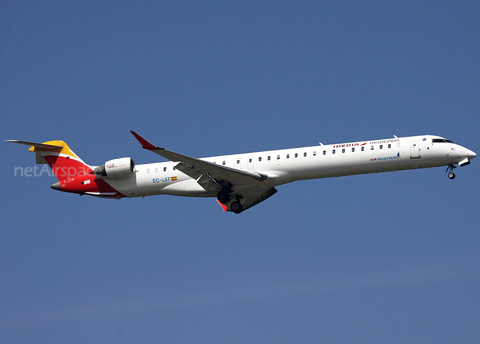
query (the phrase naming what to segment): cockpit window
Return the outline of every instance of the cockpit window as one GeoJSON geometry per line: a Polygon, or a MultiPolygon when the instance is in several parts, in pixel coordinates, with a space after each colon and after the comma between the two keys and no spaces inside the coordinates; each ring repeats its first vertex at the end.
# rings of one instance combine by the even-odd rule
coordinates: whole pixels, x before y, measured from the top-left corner
{"type": "Polygon", "coordinates": [[[443,139],[437,138],[439,139],[432,139],[432,142],[435,143],[456,143],[452,141],[447,139],[443,139]]]}

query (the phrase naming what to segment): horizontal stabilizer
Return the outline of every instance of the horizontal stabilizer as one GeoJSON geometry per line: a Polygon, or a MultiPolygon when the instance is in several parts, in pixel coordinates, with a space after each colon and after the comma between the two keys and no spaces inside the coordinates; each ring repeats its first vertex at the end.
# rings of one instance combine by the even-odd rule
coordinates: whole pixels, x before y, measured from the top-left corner
{"type": "Polygon", "coordinates": [[[28,150],[35,153],[36,157],[36,164],[48,164],[59,181],[61,181],[76,176],[84,175],[91,172],[92,168],[83,162],[69,147],[64,141],[56,140],[39,143],[27,141],[13,140],[4,140],[8,142],[30,146],[28,150]]]}
{"type": "Polygon", "coordinates": [[[20,144],[31,146],[35,148],[34,151],[36,152],[41,151],[56,152],[60,152],[65,147],[58,145],[54,145],[39,143],[30,142],[26,141],[12,140],[6,140],[4,141],[20,144]]]}

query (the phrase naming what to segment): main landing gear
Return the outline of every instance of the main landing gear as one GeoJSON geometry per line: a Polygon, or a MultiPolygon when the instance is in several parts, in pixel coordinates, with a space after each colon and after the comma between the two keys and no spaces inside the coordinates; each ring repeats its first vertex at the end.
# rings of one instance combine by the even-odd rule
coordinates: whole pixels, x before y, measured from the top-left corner
{"type": "Polygon", "coordinates": [[[230,205],[230,209],[236,214],[240,214],[243,210],[243,207],[239,201],[235,201],[230,205]]]}
{"type": "MultiPolygon", "coordinates": [[[[232,194],[232,189],[222,189],[219,193],[218,191],[217,197],[218,201],[225,205],[230,201],[232,197],[231,192],[232,194]]],[[[243,198],[239,195],[235,195],[236,201],[230,204],[230,210],[236,214],[240,213],[244,210],[242,204],[240,203],[240,199],[243,198]]]]}
{"type": "Polygon", "coordinates": [[[448,178],[452,180],[455,179],[455,173],[454,175],[453,171],[456,167],[455,165],[451,164],[447,167],[446,173],[447,171],[448,173],[448,178]]]}
{"type": "Polygon", "coordinates": [[[218,201],[224,204],[228,203],[230,201],[231,197],[228,191],[226,190],[221,190],[217,195],[217,197],[218,201]]]}

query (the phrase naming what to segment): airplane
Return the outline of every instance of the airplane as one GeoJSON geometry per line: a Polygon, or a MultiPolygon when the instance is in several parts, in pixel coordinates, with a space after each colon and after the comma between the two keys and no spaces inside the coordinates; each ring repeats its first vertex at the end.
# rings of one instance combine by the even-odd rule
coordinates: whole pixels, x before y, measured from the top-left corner
{"type": "Polygon", "coordinates": [[[78,157],[65,142],[58,140],[41,143],[13,140],[6,141],[30,146],[29,151],[36,153],[36,163],[41,164],[48,164],[59,181],[52,184],[51,189],[72,193],[114,199],[149,196],[162,194],[192,197],[216,197],[223,210],[238,214],[266,200],[277,192],[276,187],[293,181],[425,168],[447,166],[448,178],[455,179],[454,168],[470,164],[470,160],[476,157],[476,153],[452,141],[439,136],[427,135],[391,138],[325,145],[321,143],[316,146],[200,158],[189,157],[154,145],[135,132],[130,131],[144,148],[171,161],[165,162],[135,165],[133,158],[127,157],[110,160],[99,166],[90,166],[78,157]]]}

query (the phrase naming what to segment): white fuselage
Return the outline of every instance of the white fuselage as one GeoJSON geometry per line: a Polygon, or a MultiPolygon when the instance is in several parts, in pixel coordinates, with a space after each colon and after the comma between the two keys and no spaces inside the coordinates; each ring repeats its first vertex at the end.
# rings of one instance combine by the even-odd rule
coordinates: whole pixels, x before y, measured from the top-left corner
{"type": "MultiPolygon", "coordinates": [[[[240,154],[202,158],[202,160],[243,171],[252,172],[267,176],[264,181],[259,182],[265,189],[299,180],[345,176],[350,175],[373,173],[452,165],[471,158],[475,157],[475,153],[457,144],[439,137],[430,135],[418,136],[336,144],[240,154]]],[[[177,162],[157,163],[136,165],[136,174],[120,179],[104,178],[107,183],[127,197],[135,197],[164,194],[183,196],[214,197],[218,191],[207,191],[198,184],[196,180],[175,169],[177,162]]],[[[251,185],[252,188],[259,185],[251,185]]]]}

